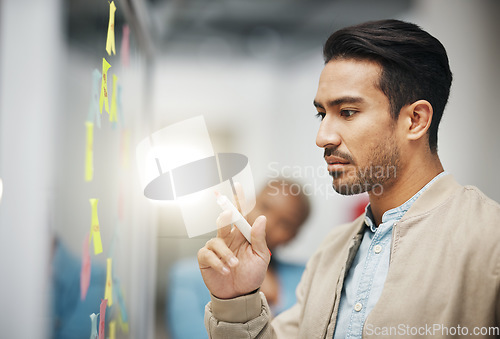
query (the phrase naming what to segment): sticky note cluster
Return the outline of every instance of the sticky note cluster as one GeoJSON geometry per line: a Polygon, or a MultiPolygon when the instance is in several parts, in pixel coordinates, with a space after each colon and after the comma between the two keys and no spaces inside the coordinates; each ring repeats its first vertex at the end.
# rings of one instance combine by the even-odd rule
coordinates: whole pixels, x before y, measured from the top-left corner
{"type": "MultiPolygon", "coordinates": [[[[109,17],[105,50],[108,56],[102,58],[100,69],[93,69],[92,76],[90,102],[85,126],[86,130],[85,157],[85,182],[91,182],[95,179],[94,166],[94,160],[95,132],[101,131],[101,122],[103,110],[108,113],[110,122],[113,129],[119,124],[123,127],[122,89],[117,75],[109,73],[110,69],[114,70],[111,65],[114,61],[113,57],[116,53],[115,36],[115,14],[117,9],[115,4],[112,0],[109,4],[109,17]],[[108,74],[112,78],[111,93],[108,89],[108,74]],[[99,130],[95,129],[96,125],[99,130]]],[[[123,333],[128,333],[128,316],[124,302],[123,291],[119,284],[119,280],[115,277],[113,267],[113,251],[118,233],[116,227],[111,245],[108,250],[106,282],[103,299],[100,304],[96,304],[96,312],[99,305],[99,313],[93,313],[89,315],[91,322],[90,339],[105,339],[106,317],[106,308],[118,303],[118,312],[107,313],[111,320],[108,325],[108,338],[114,339],[116,335],[116,328],[121,329],[123,333]]],[[[89,287],[92,283],[91,270],[92,265],[91,246],[95,256],[103,252],[103,246],[101,236],[101,226],[99,222],[98,203],[100,199],[90,198],[91,213],[90,218],[90,231],[84,236],[83,243],[80,277],[80,299],[85,301],[89,287]]],[[[123,28],[122,44],[120,50],[122,66],[129,66],[129,43],[130,29],[126,24],[123,28]]],[[[123,222],[123,206],[120,197],[117,204],[119,217],[123,222]]],[[[127,135],[123,130],[120,134],[121,140],[121,148],[116,151],[124,152],[123,145],[123,136],[127,135]]],[[[120,154],[120,166],[124,161],[124,155],[120,154]]]]}

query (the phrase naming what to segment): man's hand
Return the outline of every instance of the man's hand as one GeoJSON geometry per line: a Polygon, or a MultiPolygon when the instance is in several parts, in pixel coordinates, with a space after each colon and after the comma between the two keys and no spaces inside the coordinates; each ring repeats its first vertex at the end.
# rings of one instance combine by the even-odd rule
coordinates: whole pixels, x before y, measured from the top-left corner
{"type": "Polygon", "coordinates": [[[248,242],[235,226],[232,230],[228,222],[231,218],[230,211],[222,212],[217,221],[218,229],[217,237],[208,241],[205,246],[198,251],[198,261],[202,276],[207,287],[212,294],[221,299],[229,299],[247,294],[259,288],[264,280],[270,259],[270,253],[267,247],[265,236],[266,219],[263,215],[256,219],[252,227],[251,234],[252,245],[248,242]]]}

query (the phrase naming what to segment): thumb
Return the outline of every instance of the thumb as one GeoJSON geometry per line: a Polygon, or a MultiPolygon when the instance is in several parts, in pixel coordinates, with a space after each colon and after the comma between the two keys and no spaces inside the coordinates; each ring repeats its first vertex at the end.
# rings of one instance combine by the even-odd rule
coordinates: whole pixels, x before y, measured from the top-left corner
{"type": "Polygon", "coordinates": [[[266,241],[266,226],[267,220],[265,216],[261,215],[255,221],[251,229],[251,234],[252,246],[253,250],[259,254],[262,258],[269,259],[270,254],[266,241]]]}

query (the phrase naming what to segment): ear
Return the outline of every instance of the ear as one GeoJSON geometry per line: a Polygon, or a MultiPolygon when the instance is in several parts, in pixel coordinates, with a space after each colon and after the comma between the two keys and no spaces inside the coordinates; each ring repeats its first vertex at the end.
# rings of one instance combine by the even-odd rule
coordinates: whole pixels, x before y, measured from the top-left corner
{"type": "Polygon", "coordinates": [[[412,140],[415,141],[420,139],[426,135],[429,128],[431,124],[433,114],[433,110],[432,106],[428,101],[424,100],[418,100],[412,104],[403,108],[401,112],[404,116],[405,126],[406,131],[408,140],[412,140]]]}

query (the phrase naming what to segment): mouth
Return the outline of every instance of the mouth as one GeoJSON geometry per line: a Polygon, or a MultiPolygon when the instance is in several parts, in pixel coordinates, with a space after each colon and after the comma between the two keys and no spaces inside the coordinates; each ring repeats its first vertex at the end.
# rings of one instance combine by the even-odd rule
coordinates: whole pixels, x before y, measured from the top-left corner
{"type": "Polygon", "coordinates": [[[350,164],[349,161],[346,160],[342,158],[333,156],[325,156],[325,161],[327,162],[327,166],[328,172],[335,172],[342,171],[346,168],[344,167],[350,164]]]}

